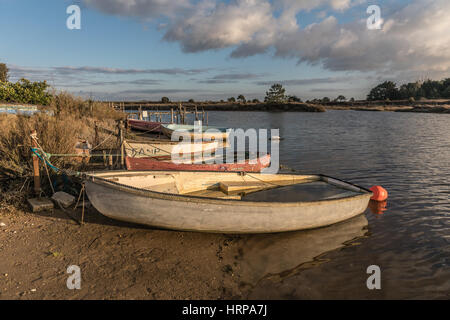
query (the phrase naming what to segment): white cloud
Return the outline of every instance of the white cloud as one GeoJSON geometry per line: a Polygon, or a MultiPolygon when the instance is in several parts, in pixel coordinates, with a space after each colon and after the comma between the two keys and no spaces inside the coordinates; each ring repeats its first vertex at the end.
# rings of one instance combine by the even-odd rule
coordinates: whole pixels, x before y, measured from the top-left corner
{"type": "MultiPolygon", "coordinates": [[[[433,76],[450,72],[450,20],[448,16],[450,9],[450,0],[413,0],[395,12],[388,15],[387,10],[381,10],[384,21],[383,30],[368,30],[364,19],[343,24],[329,12],[342,12],[353,6],[367,2],[363,0],[233,0],[226,2],[218,0],[183,0],[179,1],[161,0],[83,0],[86,4],[108,13],[145,18],[165,17],[165,23],[161,29],[165,31],[164,40],[178,42],[185,52],[196,52],[233,47],[231,56],[237,58],[270,52],[281,58],[294,58],[301,62],[321,64],[327,69],[335,71],[355,71],[396,72],[400,74],[433,76]],[[308,12],[314,9],[321,10],[320,21],[303,28],[298,25],[296,16],[300,12],[308,12]]],[[[361,16],[365,17],[366,6],[361,6],[361,16]]]]}
{"type": "Polygon", "coordinates": [[[212,49],[218,49],[236,45],[243,43],[248,43],[255,39],[259,33],[269,34],[269,28],[276,22],[272,16],[271,6],[267,1],[247,0],[238,0],[229,4],[222,3],[214,4],[210,1],[206,2],[189,17],[179,17],[172,26],[170,26],[165,36],[166,40],[180,42],[184,51],[189,52],[194,52],[212,49]]]}

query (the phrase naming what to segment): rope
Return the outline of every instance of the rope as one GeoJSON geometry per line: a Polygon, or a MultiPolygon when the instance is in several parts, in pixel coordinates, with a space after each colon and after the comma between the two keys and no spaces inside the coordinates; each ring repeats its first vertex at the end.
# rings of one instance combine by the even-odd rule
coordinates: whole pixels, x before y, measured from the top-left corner
{"type": "Polygon", "coordinates": [[[32,146],[31,150],[39,159],[51,168],[56,172],[60,172],[64,173],[69,176],[79,176],[83,173],[80,172],[68,169],[64,169],[58,168],[51,163],[47,158],[46,153],[42,151],[44,154],[44,156],[40,154],[39,154],[38,150],[39,152],[38,148],[33,148],[32,146]]]}
{"type": "Polygon", "coordinates": [[[97,148],[112,137],[112,136],[116,134],[114,133],[112,133],[100,143],[96,146],[91,149],[91,150],[95,150],[97,148]]]}
{"type": "Polygon", "coordinates": [[[31,147],[31,151],[43,162],[46,163],[50,167],[56,172],[60,171],[60,169],[51,164],[49,160],[47,160],[47,156],[44,151],[44,156],[42,156],[37,152],[38,150],[38,148],[35,148],[31,147]]]}

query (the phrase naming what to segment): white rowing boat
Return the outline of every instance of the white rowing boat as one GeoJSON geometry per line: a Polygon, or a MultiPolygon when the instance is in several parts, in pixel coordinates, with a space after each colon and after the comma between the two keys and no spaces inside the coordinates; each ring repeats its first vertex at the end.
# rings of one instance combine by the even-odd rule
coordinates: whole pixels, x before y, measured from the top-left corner
{"type": "Polygon", "coordinates": [[[86,190],[90,201],[99,212],[110,218],[168,229],[223,233],[271,233],[315,228],[329,225],[355,217],[365,211],[372,195],[370,191],[352,184],[322,175],[262,174],[255,173],[249,174],[223,172],[157,171],[117,171],[115,172],[91,173],[87,175],[86,190]]]}

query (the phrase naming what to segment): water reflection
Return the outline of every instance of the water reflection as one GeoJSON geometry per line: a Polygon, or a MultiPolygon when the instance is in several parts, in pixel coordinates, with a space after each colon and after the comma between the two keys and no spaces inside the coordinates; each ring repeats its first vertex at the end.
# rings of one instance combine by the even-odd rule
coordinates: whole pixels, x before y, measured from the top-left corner
{"type": "Polygon", "coordinates": [[[283,279],[296,273],[305,268],[315,265],[321,262],[316,258],[325,253],[343,247],[347,242],[365,235],[367,231],[368,221],[363,214],[344,222],[327,227],[311,230],[286,233],[263,235],[251,235],[241,238],[238,251],[239,252],[238,259],[239,274],[242,282],[251,286],[256,285],[261,279],[268,278],[283,279]]]}
{"type": "Polygon", "coordinates": [[[378,215],[384,214],[387,209],[387,200],[381,201],[370,200],[369,202],[369,206],[368,206],[370,210],[373,214],[378,215]]]}

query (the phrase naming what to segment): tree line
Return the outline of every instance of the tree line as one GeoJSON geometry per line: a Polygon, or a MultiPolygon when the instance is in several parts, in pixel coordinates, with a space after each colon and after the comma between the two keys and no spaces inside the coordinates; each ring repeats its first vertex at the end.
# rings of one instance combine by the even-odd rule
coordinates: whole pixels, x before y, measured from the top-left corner
{"type": "Polygon", "coordinates": [[[396,83],[391,81],[386,81],[378,85],[371,90],[366,99],[370,101],[385,100],[406,100],[408,99],[412,101],[423,98],[432,99],[450,98],[450,78],[448,78],[440,81],[428,80],[421,82],[417,82],[404,84],[399,87],[398,88],[396,83]]]}

